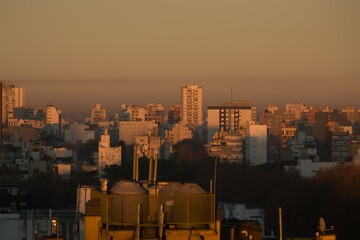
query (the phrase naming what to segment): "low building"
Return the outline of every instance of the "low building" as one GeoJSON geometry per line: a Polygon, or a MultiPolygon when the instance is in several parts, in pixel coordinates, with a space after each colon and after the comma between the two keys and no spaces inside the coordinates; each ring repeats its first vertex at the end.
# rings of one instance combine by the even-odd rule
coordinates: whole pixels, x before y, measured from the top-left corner
{"type": "Polygon", "coordinates": [[[98,165],[100,170],[106,166],[117,165],[121,165],[121,146],[111,147],[110,144],[110,136],[108,133],[107,129],[106,129],[104,134],[102,135],[98,145],[98,165]]]}
{"type": "Polygon", "coordinates": [[[119,124],[119,140],[125,141],[124,142],[128,145],[133,145],[135,142],[135,137],[138,136],[157,136],[158,134],[158,125],[153,121],[120,121],[119,124]]]}
{"type": "Polygon", "coordinates": [[[240,134],[220,132],[214,136],[213,140],[206,146],[206,150],[209,156],[216,157],[219,161],[223,162],[236,163],[242,163],[244,159],[244,145],[243,147],[244,139],[244,135],[240,134]]]}
{"type": "Polygon", "coordinates": [[[90,140],[94,140],[95,138],[95,133],[93,130],[89,130],[89,126],[88,126],[84,124],[80,124],[77,122],[73,122],[75,123],[70,124],[68,129],[65,130],[65,142],[71,143],[71,144],[75,145],[78,143],[85,143],[89,141],[90,140]]]}

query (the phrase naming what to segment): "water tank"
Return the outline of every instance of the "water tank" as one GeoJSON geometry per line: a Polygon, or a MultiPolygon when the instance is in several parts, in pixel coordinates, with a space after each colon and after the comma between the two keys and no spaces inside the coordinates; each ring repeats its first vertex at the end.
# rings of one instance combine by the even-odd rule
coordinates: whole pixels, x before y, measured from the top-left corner
{"type": "Polygon", "coordinates": [[[118,181],[110,190],[110,214],[111,214],[110,218],[113,224],[120,225],[131,225],[135,224],[137,220],[138,210],[139,203],[140,205],[141,214],[140,212],[141,222],[146,221],[146,217],[148,212],[148,200],[147,191],[139,186],[136,182],[126,181],[118,181]]]}
{"type": "Polygon", "coordinates": [[[172,223],[176,224],[176,227],[180,229],[199,228],[203,228],[207,226],[202,223],[207,222],[211,222],[212,219],[211,214],[213,205],[212,202],[212,195],[208,193],[197,184],[195,183],[187,183],[183,184],[179,183],[170,183],[165,186],[159,191],[159,196],[160,204],[164,205],[165,218],[165,222],[170,224],[172,223]]]}
{"type": "Polygon", "coordinates": [[[126,194],[135,195],[139,194],[142,195],[147,194],[146,190],[141,187],[140,185],[135,182],[121,180],[115,184],[110,190],[111,193],[116,194],[123,194],[128,195],[126,194]]]}

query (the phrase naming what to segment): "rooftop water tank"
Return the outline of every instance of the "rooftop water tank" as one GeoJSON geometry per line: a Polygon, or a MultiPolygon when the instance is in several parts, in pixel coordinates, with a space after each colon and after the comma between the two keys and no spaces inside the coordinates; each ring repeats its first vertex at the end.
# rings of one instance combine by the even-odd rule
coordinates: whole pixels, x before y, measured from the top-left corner
{"type": "Polygon", "coordinates": [[[147,216],[148,208],[148,198],[147,191],[139,186],[136,182],[126,181],[118,181],[110,190],[110,196],[111,200],[110,213],[111,214],[110,218],[113,224],[120,225],[131,225],[135,224],[137,220],[138,210],[138,205],[140,205],[141,217],[141,222],[145,221],[147,216]]]}
{"type": "Polygon", "coordinates": [[[133,195],[140,194],[145,194],[147,193],[146,190],[139,186],[136,182],[120,180],[120,181],[115,184],[110,190],[111,193],[116,194],[129,194],[133,195]]]}

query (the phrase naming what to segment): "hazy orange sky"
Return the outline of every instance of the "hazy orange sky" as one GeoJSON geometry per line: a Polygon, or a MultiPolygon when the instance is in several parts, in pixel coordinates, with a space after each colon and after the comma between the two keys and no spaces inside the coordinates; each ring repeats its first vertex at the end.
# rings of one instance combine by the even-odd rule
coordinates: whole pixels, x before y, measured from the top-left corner
{"type": "Polygon", "coordinates": [[[306,104],[338,106],[347,105],[360,106],[360,0],[302,0],[295,1],[259,0],[237,1],[201,0],[185,1],[153,0],[103,1],[81,0],[42,1],[34,0],[0,0],[0,80],[13,82],[26,88],[26,105],[41,106],[51,103],[62,108],[64,112],[78,111],[90,113],[90,108],[98,102],[110,109],[119,108],[120,103],[134,104],[153,103],[171,104],[180,102],[180,88],[188,83],[196,83],[204,88],[204,104],[217,104],[230,99],[230,88],[233,92],[233,98],[251,100],[257,105],[280,104],[287,102],[302,102],[306,104]]]}

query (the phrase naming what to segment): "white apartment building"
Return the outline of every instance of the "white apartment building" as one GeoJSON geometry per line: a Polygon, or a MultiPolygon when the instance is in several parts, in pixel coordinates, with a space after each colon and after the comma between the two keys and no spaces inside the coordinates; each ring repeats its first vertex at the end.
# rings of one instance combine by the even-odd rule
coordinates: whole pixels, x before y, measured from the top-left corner
{"type": "Polygon", "coordinates": [[[106,166],[117,165],[121,165],[121,146],[115,147],[111,147],[110,144],[110,136],[108,133],[107,129],[106,129],[104,134],[102,135],[98,145],[98,166],[100,170],[106,166]]]}
{"type": "Polygon", "coordinates": [[[182,122],[180,122],[175,124],[174,124],[171,130],[168,131],[167,139],[171,144],[175,144],[182,140],[187,139],[191,139],[192,137],[192,131],[187,127],[186,123],[182,122]]]}
{"type": "Polygon", "coordinates": [[[135,142],[135,137],[138,136],[157,136],[158,134],[158,125],[153,121],[120,121],[119,124],[119,140],[123,140],[127,145],[133,145],[135,142]]]}
{"type": "Polygon", "coordinates": [[[189,84],[185,87],[182,87],[181,90],[182,110],[181,108],[181,121],[185,122],[192,129],[194,129],[199,126],[203,124],[202,98],[202,88],[194,84],[189,84]]]}
{"type": "Polygon", "coordinates": [[[244,136],[240,134],[234,133],[220,132],[215,134],[213,140],[209,144],[205,146],[207,152],[211,157],[215,157],[221,162],[238,163],[242,163],[244,159],[244,153],[243,148],[244,136]]]}
{"type": "Polygon", "coordinates": [[[246,160],[252,165],[258,165],[263,164],[267,162],[267,125],[261,125],[249,124],[247,129],[246,146],[245,153],[246,151],[246,160]]]}
{"type": "Polygon", "coordinates": [[[101,122],[107,121],[106,120],[106,112],[105,108],[103,108],[101,104],[96,104],[95,108],[92,109],[91,116],[91,123],[94,124],[101,122]]]}
{"type": "Polygon", "coordinates": [[[95,138],[95,133],[93,130],[89,130],[89,128],[87,125],[83,124],[79,124],[78,122],[73,122],[75,123],[70,124],[68,129],[65,130],[65,142],[67,142],[75,145],[78,142],[85,143],[90,140],[94,140],[95,138]]]}

